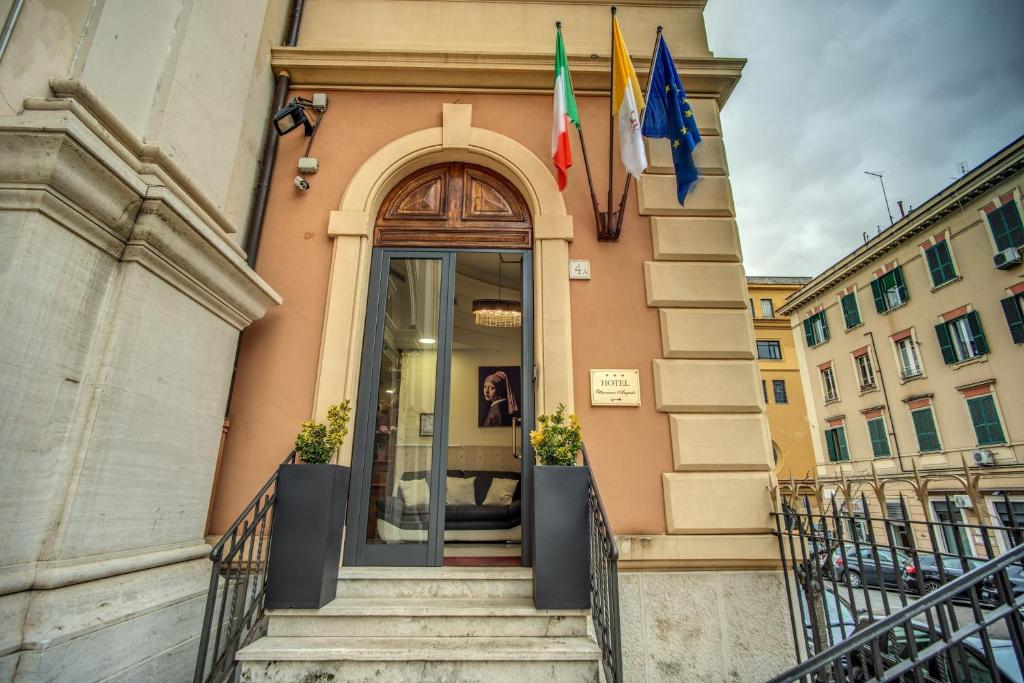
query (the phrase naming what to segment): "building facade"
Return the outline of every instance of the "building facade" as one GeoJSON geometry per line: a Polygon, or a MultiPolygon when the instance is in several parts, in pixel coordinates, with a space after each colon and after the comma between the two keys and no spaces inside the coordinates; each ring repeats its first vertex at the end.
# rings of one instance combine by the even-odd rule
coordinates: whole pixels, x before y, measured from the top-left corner
{"type": "Polygon", "coordinates": [[[820,481],[833,487],[845,480],[875,485],[875,507],[884,502],[895,515],[902,494],[912,515],[944,522],[1010,524],[1004,492],[1014,501],[1024,500],[1024,414],[1018,409],[1024,399],[1024,325],[1021,321],[1024,272],[1019,253],[1023,242],[1021,193],[1024,174],[1024,140],[1019,138],[789,296],[781,311],[790,316],[798,345],[820,481]],[[945,497],[959,496],[954,504],[945,497]]]}
{"type": "Polygon", "coordinates": [[[286,8],[282,2],[115,2],[29,0],[0,2],[0,295],[0,681],[186,680],[191,678],[210,569],[204,530],[239,331],[281,301],[273,288],[249,267],[241,247],[273,85],[269,48],[280,41],[286,8]]]}
{"type": "Polygon", "coordinates": [[[748,303],[753,322],[756,351],[761,378],[761,390],[768,420],[776,475],[781,480],[801,480],[814,478],[816,467],[796,346],[789,319],[779,312],[788,296],[810,281],[808,277],[747,276],[748,303]]]}
{"type": "MultiPolygon", "coordinates": [[[[619,7],[619,22],[643,83],[658,24],[663,26],[704,138],[696,157],[703,176],[683,207],[679,205],[667,144],[650,145],[651,166],[628,197],[620,240],[599,242],[578,137],[572,133],[574,164],[565,192],[557,191],[550,156],[555,22],[560,20],[599,202],[604,206],[608,177],[609,6],[599,2],[306,1],[297,46],[273,50],[274,70],[289,72],[296,96],[324,92],[330,100],[309,153],[320,161],[304,192],[291,183],[308,141],[299,133],[281,137],[257,269],[286,302],[245,335],[241,348],[210,532],[221,533],[288,452],[300,423],[344,398],[353,401],[355,432],[341,454],[353,467],[354,513],[350,507],[345,562],[386,562],[409,550],[383,548],[412,541],[406,521],[381,517],[402,476],[426,466],[419,456],[446,458],[450,470],[530,475],[529,443],[514,422],[496,430],[476,421],[478,386],[501,370],[536,414],[552,413],[561,403],[581,419],[585,444],[619,544],[624,648],[628,680],[761,679],[786,665],[790,651],[771,500],[774,476],[719,115],[737,81],[743,61],[715,56],[708,49],[701,2],[638,2],[619,7]],[[523,334],[484,333],[473,319],[472,303],[500,293],[522,301],[523,334]],[[592,370],[632,374],[638,406],[594,405],[592,370]],[[446,286],[441,270],[454,260],[453,298],[436,313],[450,330],[410,290],[434,292],[446,286]],[[420,374],[450,362],[449,397],[440,403],[420,374]],[[460,230],[486,220],[505,232],[470,236],[460,230]],[[590,279],[570,279],[569,261],[589,261],[590,279]],[[376,429],[372,440],[359,434],[360,420],[376,429]],[[408,303],[389,310],[386,292],[408,303]],[[437,225],[430,236],[413,230],[437,225]],[[439,264],[421,269],[418,258],[439,264]]],[[[501,537],[524,564],[530,561],[525,525],[479,531],[469,543],[501,537]]],[[[447,527],[442,538],[449,563],[457,536],[447,527]]],[[[625,180],[618,159],[614,161],[615,202],[625,180]]]]}

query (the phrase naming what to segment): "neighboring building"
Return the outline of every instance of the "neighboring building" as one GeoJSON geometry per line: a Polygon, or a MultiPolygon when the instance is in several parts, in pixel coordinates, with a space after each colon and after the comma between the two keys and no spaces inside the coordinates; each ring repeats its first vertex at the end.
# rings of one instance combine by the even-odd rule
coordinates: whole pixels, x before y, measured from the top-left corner
{"type": "Polygon", "coordinates": [[[816,466],[796,346],[788,317],[779,312],[787,297],[812,279],[807,277],[748,276],[746,280],[749,306],[753,321],[756,351],[761,378],[761,389],[769,424],[776,475],[782,480],[814,478],[816,466]]]}
{"type": "Polygon", "coordinates": [[[993,493],[1010,492],[1012,500],[1024,502],[1024,361],[1024,270],[1020,255],[1024,240],[1021,194],[1024,184],[1024,138],[1019,138],[788,297],[780,312],[790,316],[797,337],[820,480],[836,483],[843,476],[864,481],[875,475],[892,483],[884,488],[885,502],[893,512],[902,492],[913,515],[927,514],[939,521],[1009,520],[1005,503],[993,493]],[[955,505],[946,501],[944,494],[967,494],[955,505]],[[927,479],[927,487],[910,488],[917,475],[927,479]],[[965,459],[971,479],[964,478],[965,459]]]}
{"type": "Polygon", "coordinates": [[[90,0],[0,0],[0,296],[0,681],[190,681],[211,569],[204,530],[239,331],[281,300],[248,266],[242,244],[274,84],[269,48],[280,41],[286,8],[284,1],[206,2],[97,2],[90,0]]]}

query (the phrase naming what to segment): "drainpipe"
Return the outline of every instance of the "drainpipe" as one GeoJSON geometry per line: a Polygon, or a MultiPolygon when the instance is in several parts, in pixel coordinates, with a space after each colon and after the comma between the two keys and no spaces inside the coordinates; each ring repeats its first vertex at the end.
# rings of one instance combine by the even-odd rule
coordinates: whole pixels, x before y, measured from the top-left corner
{"type": "MultiPolygon", "coordinates": [[[[888,416],[889,434],[892,438],[901,472],[908,472],[904,466],[896,432],[889,399],[887,393],[883,374],[881,370],[880,359],[876,371],[883,394],[885,405],[885,410],[888,416]]],[[[876,359],[879,359],[874,338],[872,332],[868,331],[863,334],[869,337],[871,346],[872,353],[876,359]]]]}
{"type": "Polygon", "coordinates": [[[24,4],[24,0],[15,0],[9,11],[8,15],[0,32],[0,58],[1,60],[9,44],[14,28],[24,4]]]}
{"type": "MultiPolygon", "coordinates": [[[[260,242],[266,210],[270,184],[278,143],[278,136],[271,126],[267,124],[263,143],[257,183],[254,188],[253,200],[248,222],[248,229],[244,248],[249,266],[254,269],[260,242]]],[[[277,76],[268,123],[276,112],[285,105],[291,82],[289,72],[283,71],[277,76]]],[[[291,15],[288,28],[283,45],[289,48],[296,45],[305,0],[293,0],[291,15]]]]}

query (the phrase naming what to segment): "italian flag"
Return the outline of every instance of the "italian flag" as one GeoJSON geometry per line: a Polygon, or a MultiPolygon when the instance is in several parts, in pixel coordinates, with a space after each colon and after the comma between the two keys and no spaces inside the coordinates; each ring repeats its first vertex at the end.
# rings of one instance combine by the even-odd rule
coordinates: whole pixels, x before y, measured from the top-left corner
{"type": "Polygon", "coordinates": [[[569,121],[579,126],[579,117],[570,77],[560,27],[556,34],[555,69],[552,140],[552,158],[556,169],[558,189],[563,191],[567,183],[567,171],[572,165],[571,147],[569,137],[569,121]]]}

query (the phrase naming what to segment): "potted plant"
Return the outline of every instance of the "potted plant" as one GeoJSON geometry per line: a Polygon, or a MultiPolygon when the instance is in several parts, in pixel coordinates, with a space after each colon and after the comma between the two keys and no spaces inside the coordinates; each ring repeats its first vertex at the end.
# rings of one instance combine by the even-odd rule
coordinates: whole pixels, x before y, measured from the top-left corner
{"type": "Polygon", "coordinates": [[[575,414],[565,416],[565,406],[560,404],[554,414],[538,416],[538,429],[531,432],[530,439],[539,465],[533,472],[533,501],[535,514],[533,579],[535,606],[542,609],[584,609],[590,607],[590,570],[588,518],[589,473],[587,467],[577,466],[577,458],[583,446],[579,419],[575,414]]]}
{"type": "Polygon", "coordinates": [[[312,420],[304,421],[294,443],[296,454],[302,463],[280,465],[277,479],[272,541],[270,549],[267,584],[266,604],[267,608],[319,608],[335,598],[340,561],[342,536],[350,471],[349,467],[337,464],[337,455],[347,433],[351,412],[350,401],[346,401],[329,407],[326,425],[312,420]]]}

